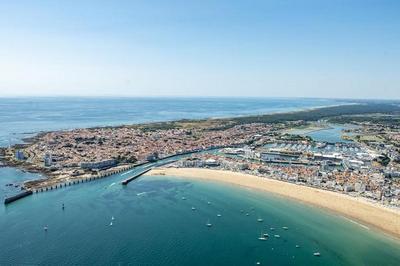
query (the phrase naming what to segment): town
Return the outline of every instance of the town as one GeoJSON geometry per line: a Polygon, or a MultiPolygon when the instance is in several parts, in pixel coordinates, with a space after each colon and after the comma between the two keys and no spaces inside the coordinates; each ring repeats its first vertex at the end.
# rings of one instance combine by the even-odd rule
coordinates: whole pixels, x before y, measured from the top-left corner
{"type": "Polygon", "coordinates": [[[31,143],[13,146],[3,150],[5,162],[24,169],[45,174],[47,178],[25,182],[23,189],[35,189],[67,181],[95,176],[183,154],[187,154],[172,165],[176,167],[188,167],[211,168],[242,172],[263,177],[344,193],[353,196],[360,196],[389,206],[400,207],[400,155],[399,151],[400,127],[397,123],[371,123],[367,121],[352,121],[350,126],[341,131],[341,142],[317,141],[304,134],[296,134],[296,129],[327,130],[331,122],[324,120],[312,122],[300,120],[280,123],[256,123],[232,124],[228,122],[209,121],[205,122],[182,121],[171,124],[164,124],[78,129],[67,131],[58,131],[39,134],[31,143]]]}

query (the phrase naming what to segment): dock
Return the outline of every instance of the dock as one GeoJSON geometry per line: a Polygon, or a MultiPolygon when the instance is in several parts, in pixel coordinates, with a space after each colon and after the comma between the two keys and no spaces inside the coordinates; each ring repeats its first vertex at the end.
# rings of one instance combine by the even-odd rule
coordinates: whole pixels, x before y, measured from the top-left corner
{"type": "Polygon", "coordinates": [[[27,196],[31,195],[34,193],[30,190],[28,190],[23,192],[22,192],[16,195],[6,198],[5,197],[4,204],[6,205],[13,202],[23,198],[27,196]]]}
{"type": "Polygon", "coordinates": [[[126,185],[135,179],[148,172],[153,169],[151,168],[147,168],[149,169],[146,169],[126,179],[121,182],[123,184],[121,185],[126,185]]]}

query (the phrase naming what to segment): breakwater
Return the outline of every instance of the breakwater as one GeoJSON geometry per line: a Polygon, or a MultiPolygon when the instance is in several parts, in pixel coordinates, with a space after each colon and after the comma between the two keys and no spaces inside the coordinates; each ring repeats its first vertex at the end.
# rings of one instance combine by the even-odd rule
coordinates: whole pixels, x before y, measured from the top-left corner
{"type": "Polygon", "coordinates": [[[28,191],[25,191],[13,196],[5,198],[4,203],[5,204],[7,205],[8,204],[23,198],[27,196],[31,195],[34,193],[30,190],[26,190],[28,191]]]}
{"type": "Polygon", "coordinates": [[[150,168],[146,169],[126,179],[121,182],[123,184],[121,185],[126,185],[135,179],[151,170],[153,168],[150,168]]]}

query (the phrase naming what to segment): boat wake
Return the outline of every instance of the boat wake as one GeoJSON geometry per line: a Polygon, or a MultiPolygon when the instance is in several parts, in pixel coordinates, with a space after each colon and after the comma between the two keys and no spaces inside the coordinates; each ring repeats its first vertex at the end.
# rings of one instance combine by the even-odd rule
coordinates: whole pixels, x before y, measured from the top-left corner
{"type": "Polygon", "coordinates": [[[132,172],[134,170],[129,170],[131,171],[128,171],[124,173],[123,173],[119,176],[123,176],[128,174],[132,172]]]}
{"type": "Polygon", "coordinates": [[[152,191],[148,191],[137,193],[137,196],[140,196],[148,194],[153,192],[157,192],[154,190],[152,191]]]}

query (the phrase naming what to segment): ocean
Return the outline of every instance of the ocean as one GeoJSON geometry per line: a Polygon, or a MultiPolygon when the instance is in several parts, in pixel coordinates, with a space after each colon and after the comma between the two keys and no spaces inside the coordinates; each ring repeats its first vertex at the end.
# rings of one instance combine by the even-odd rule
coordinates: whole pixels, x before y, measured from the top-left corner
{"type": "MultiPolygon", "coordinates": [[[[0,205],[0,265],[256,265],[257,261],[262,265],[400,265],[400,245],[399,241],[324,210],[309,206],[271,194],[219,183],[193,180],[169,176],[144,176],[124,187],[119,182],[127,176],[119,174],[104,179],[44,193],[35,194],[7,206],[0,205]],[[269,233],[268,241],[257,240],[261,233],[269,233]],[[313,252],[321,252],[321,257],[314,257],[313,252]],[[264,222],[256,222],[261,217],[264,222]],[[205,226],[209,220],[211,227],[205,226]],[[275,233],[281,238],[274,238],[275,233]],[[60,208],[64,202],[65,209],[60,208]]],[[[0,134],[3,146],[20,141],[25,136],[39,131],[103,125],[113,125],[190,118],[221,117],[284,111],[338,104],[338,102],[329,100],[291,99],[145,99],[67,98],[26,98],[22,99],[0,99],[0,134]]],[[[15,192],[16,188],[4,187],[7,182],[18,182],[39,176],[11,168],[0,168],[0,183],[2,196],[15,192]]]]}
{"type": "Polygon", "coordinates": [[[322,106],[336,105],[343,102],[336,100],[327,99],[267,98],[80,98],[69,97],[65,98],[0,98],[0,147],[21,142],[22,138],[30,136],[34,133],[42,131],[79,128],[85,127],[117,125],[176,120],[181,119],[192,119],[226,117],[291,111],[322,106]]]}

